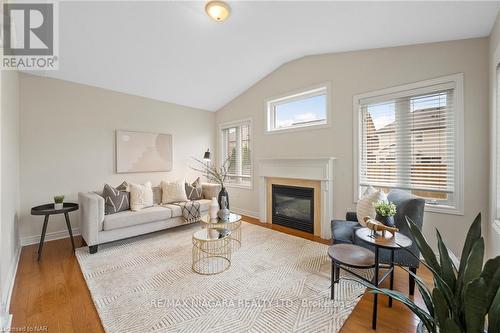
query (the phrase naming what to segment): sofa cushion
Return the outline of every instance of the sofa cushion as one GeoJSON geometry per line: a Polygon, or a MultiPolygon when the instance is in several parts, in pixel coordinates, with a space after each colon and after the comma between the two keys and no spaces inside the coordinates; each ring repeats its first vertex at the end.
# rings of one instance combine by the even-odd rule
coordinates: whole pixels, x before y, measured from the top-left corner
{"type": "MultiPolygon", "coordinates": [[[[170,209],[172,213],[172,218],[182,216],[182,209],[180,206],[173,204],[164,204],[163,207],[166,207],[170,209]]],[[[202,214],[208,211],[210,204],[211,201],[206,199],[202,199],[198,200],[194,200],[199,203],[200,203],[200,213],[202,214]]]]}
{"type": "Polygon", "coordinates": [[[145,208],[139,211],[124,211],[109,215],[104,216],[103,229],[105,231],[112,230],[146,223],[159,221],[168,219],[172,217],[172,211],[168,208],[157,206],[152,206],[154,207],[145,208]]]}

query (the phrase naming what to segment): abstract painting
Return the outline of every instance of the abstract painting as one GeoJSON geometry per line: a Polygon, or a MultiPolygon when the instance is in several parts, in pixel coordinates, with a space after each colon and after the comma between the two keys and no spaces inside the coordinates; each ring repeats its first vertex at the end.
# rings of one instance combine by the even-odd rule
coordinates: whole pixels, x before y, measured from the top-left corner
{"type": "Polygon", "coordinates": [[[173,157],[172,150],[172,136],[169,134],[164,134],[140,132],[130,131],[116,130],[116,169],[117,173],[150,172],[163,172],[172,170],[172,161],[173,157]]]}

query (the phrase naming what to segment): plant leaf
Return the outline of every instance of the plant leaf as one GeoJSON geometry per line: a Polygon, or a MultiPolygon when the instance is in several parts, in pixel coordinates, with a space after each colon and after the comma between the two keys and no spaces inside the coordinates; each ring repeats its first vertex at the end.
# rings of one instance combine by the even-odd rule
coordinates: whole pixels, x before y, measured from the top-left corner
{"type": "Polygon", "coordinates": [[[464,287],[470,282],[480,276],[482,272],[484,253],[484,238],[479,238],[473,246],[466,263],[462,278],[462,283],[464,287]]]}
{"type": "Polygon", "coordinates": [[[434,306],[432,300],[431,293],[425,284],[421,279],[421,278],[414,273],[408,269],[404,268],[406,267],[400,267],[404,270],[410,275],[414,278],[415,282],[424,302],[431,317],[434,317],[434,306]]]}
{"type": "Polygon", "coordinates": [[[428,244],[425,238],[419,229],[416,225],[410,218],[406,216],[407,223],[409,227],[410,231],[414,238],[414,240],[417,246],[425,260],[427,264],[433,268],[435,272],[441,273],[441,268],[432,249],[428,244]]]}
{"type": "Polygon", "coordinates": [[[386,295],[391,297],[407,306],[416,316],[420,318],[426,327],[430,332],[434,332],[435,324],[435,319],[413,302],[413,301],[403,294],[397,291],[392,290],[383,288],[379,288],[374,285],[373,284],[363,280],[351,279],[346,279],[360,283],[371,289],[370,293],[377,293],[386,295]]]}
{"type": "Polygon", "coordinates": [[[438,247],[440,258],[440,263],[442,270],[443,280],[445,280],[449,287],[454,292],[456,284],[456,278],[455,271],[453,267],[453,264],[449,255],[448,250],[443,241],[440,233],[436,228],[436,234],[438,243],[438,247]]]}
{"type": "Polygon", "coordinates": [[[437,319],[440,327],[444,327],[446,321],[450,316],[450,310],[443,294],[440,289],[436,288],[434,288],[432,292],[432,300],[434,305],[435,311],[435,316],[437,319]]]}
{"type": "Polygon", "coordinates": [[[495,257],[495,258],[488,260],[485,264],[481,273],[481,277],[484,278],[488,287],[487,293],[488,303],[490,305],[498,291],[500,287],[500,256],[495,257]]]}
{"type": "Polygon", "coordinates": [[[488,333],[496,333],[500,332],[500,289],[498,289],[496,295],[493,300],[490,307],[488,314],[488,333]]]}
{"type": "Polygon", "coordinates": [[[475,279],[466,285],[464,289],[464,311],[466,327],[466,332],[483,332],[484,328],[485,317],[487,313],[489,304],[486,296],[488,288],[485,279],[480,277],[480,278],[475,279]]]}
{"type": "Polygon", "coordinates": [[[460,263],[457,278],[457,286],[455,290],[455,298],[458,303],[462,295],[463,288],[464,286],[463,277],[469,256],[473,246],[476,242],[481,236],[481,213],[479,213],[473,222],[470,227],[463,247],[462,252],[460,259],[460,263]]]}
{"type": "Polygon", "coordinates": [[[456,321],[450,318],[447,318],[447,319],[442,327],[440,327],[440,332],[445,333],[461,333],[462,331],[456,321]]]}
{"type": "Polygon", "coordinates": [[[469,229],[463,248],[461,256],[460,264],[459,269],[459,275],[461,275],[465,269],[467,259],[469,256],[473,246],[477,240],[481,237],[481,212],[476,217],[469,229]]]}
{"type": "Polygon", "coordinates": [[[369,292],[374,293],[383,294],[389,296],[405,305],[418,317],[423,321],[425,326],[430,330],[428,331],[433,331],[433,327],[435,327],[435,319],[432,317],[425,311],[413,302],[413,301],[403,294],[397,291],[386,289],[374,288],[370,287],[372,290],[369,292]]]}
{"type": "MultiPolygon", "coordinates": [[[[430,269],[433,274],[435,283],[441,290],[447,301],[449,308],[453,310],[457,309],[454,294],[452,290],[445,280],[443,279],[441,266],[439,264],[434,253],[421,232],[414,222],[410,218],[406,216],[406,220],[415,242],[425,260],[424,264],[430,269]]],[[[458,315],[457,311],[453,311],[455,317],[458,315]]],[[[409,251],[409,252],[414,256],[416,255],[409,251]]]]}

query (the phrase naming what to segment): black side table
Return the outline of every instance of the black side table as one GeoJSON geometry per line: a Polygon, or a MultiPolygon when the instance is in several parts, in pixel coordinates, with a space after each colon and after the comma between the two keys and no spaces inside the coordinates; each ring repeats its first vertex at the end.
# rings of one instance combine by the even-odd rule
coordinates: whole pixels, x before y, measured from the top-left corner
{"type": "MultiPolygon", "coordinates": [[[[390,288],[392,291],[394,284],[394,251],[409,247],[412,245],[412,240],[403,234],[398,232],[393,235],[387,232],[387,236],[379,234],[365,227],[356,230],[356,236],[362,241],[374,247],[375,264],[374,277],[372,283],[376,286],[378,286],[390,275],[390,288]],[[380,264],[379,252],[380,248],[390,250],[391,255],[390,264],[386,265],[380,264]],[[384,275],[380,278],[379,274],[380,268],[387,269],[384,275]]],[[[372,320],[372,327],[375,331],[377,323],[378,299],[378,294],[374,293],[373,313],[372,320]]],[[[389,297],[389,307],[392,307],[392,297],[389,297]]]]}
{"type": "Polygon", "coordinates": [[[34,207],[31,210],[31,215],[45,215],[42,233],[38,249],[38,261],[40,260],[47,227],[50,214],[51,215],[60,214],[64,214],[68,230],[71,240],[73,251],[75,250],[74,240],[73,237],[68,213],[79,209],[79,205],[75,203],[67,203],[65,202],[62,209],[55,209],[53,204],[46,204],[34,207]]]}

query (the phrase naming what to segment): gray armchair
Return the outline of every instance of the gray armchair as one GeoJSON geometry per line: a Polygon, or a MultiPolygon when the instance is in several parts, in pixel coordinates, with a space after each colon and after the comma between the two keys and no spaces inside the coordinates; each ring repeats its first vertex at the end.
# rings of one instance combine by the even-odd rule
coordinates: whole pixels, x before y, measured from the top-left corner
{"type": "MultiPolygon", "coordinates": [[[[401,233],[413,239],[408,227],[405,217],[408,216],[420,229],[422,228],[424,211],[425,204],[425,200],[402,190],[391,190],[388,195],[388,200],[396,205],[397,211],[395,218],[395,224],[401,233]]],[[[356,213],[348,212],[346,215],[346,221],[340,220],[331,220],[333,244],[346,243],[355,244],[369,249],[373,251],[373,247],[359,240],[354,234],[357,229],[362,227],[357,221],[356,213]]],[[[416,273],[420,263],[418,259],[420,254],[415,241],[409,249],[413,255],[404,250],[395,251],[395,264],[402,266],[408,267],[411,272],[416,273]]],[[[390,250],[380,249],[380,257],[382,263],[388,263],[390,259],[390,250]]],[[[414,294],[415,281],[411,275],[409,275],[409,291],[410,295],[414,294]]]]}

